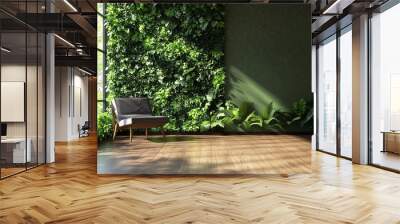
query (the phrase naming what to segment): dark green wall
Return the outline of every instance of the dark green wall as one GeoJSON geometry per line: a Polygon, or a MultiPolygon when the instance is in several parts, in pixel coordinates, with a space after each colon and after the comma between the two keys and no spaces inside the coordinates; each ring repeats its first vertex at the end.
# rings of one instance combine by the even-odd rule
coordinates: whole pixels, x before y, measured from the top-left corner
{"type": "Polygon", "coordinates": [[[305,5],[226,5],[225,28],[225,63],[227,75],[227,91],[230,98],[238,105],[243,101],[253,102],[256,109],[260,109],[266,104],[273,101],[277,108],[288,110],[294,102],[301,98],[312,100],[311,89],[311,15],[309,6],[305,5]]]}

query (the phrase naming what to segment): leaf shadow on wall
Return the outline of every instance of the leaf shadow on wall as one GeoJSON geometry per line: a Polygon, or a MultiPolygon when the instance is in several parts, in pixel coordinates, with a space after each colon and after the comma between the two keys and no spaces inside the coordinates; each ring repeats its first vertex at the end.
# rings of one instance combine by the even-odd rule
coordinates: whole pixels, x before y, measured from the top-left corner
{"type": "MultiPolygon", "coordinates": [[[[272,102],[276,108],[285,108],[284,105],[278,97],[264,88],[261,84],[257,83],[255,80],[251,79],[249,75],[246,74],[239,69],[233,66],[229,67],[228,89],[229,97],[235,104],[240,105],[241,102],[249,102],[253,103],[255,108],[258,112],[262,110],[265,106],[272,102]]],[[[285,89],[281,91],[286,91],[285,89]]]]}

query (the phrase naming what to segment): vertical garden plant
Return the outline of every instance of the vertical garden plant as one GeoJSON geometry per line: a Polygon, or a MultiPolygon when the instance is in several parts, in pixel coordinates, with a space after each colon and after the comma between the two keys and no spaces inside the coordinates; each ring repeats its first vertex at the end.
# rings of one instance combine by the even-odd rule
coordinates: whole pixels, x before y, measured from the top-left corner
{"type": "Polygon", "coordinates": [[[192,132],[199,131],[202,121],[209,119],[212,111],[225,101],[224,94],[224,84],[225,80],[224,65],[224,11],[222,5],[204,4],[132,4],[119,3],[108,5],[106,18],[107,40],[107,90],[110,98],[127,96],[146,97],[151,99],[155,113],[169,116],[169,122],[166,126],[167,131],[192,132]]]}

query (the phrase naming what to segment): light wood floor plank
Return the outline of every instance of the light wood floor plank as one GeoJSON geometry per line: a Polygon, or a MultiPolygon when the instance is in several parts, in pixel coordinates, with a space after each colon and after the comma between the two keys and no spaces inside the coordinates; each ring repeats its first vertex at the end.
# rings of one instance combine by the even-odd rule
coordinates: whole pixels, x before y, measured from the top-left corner
{"type": "MultiPolygon", "coordinates": [[[[0,223],[122,223],[286,223],[362,223],[381,224],[400,223],[400,175],[372,167],[355,165],[348,161],[318,152],[312,152],[312,172],[307,174],[250,176],[153,176],[149,177],[129,176],[96,175],[96,159],[97,149],[96,140],[92,137],[68,144],[57,145],[56,154],[57,163],[40,167],[10,178],[0,181],[0,223]]],[[[257,144],[273,144],[278,147],[284,136],[272,136],[264,141],[252,140],[257,144]]],[[[298,138],[289,136],[284,138],[287,145],[297,147],[289,142],[297,142],[298,138]]],[[[216,142],[212,146],[224,145],[226,143],[216,142]]],[[[293,156],[289,152],[284,158],[293,156]]]]}
{"type": "Polygon", "coordinates": [[[284,174],[307,173],[311,172],[311,157],[309,137],[301,137],[282,135],[278,136],[264,135],[238,135],[222,136],[214,135],[212,136],[201,135],[197,136],[168,136],[172,141],[163,141],[162,137],[151,137],[149,141],[143,136],[136,136],[135,140],[132,144],[129,139],[120,137],[118,141],[100,146],[98,157],[99,174],[132,174],[136,175],[161,174],[178,174],[182,175],[193,174],[284,174]]]}

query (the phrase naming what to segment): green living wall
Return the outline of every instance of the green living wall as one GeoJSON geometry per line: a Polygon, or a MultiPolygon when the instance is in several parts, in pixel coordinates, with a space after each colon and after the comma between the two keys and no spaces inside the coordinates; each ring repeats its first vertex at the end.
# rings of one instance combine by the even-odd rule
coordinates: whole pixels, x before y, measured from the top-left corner
{"type": "Polygon", "coordinates": [[[203,120],[209,120],[210,115],[218,106],[224,102],[224,82],[225,78],[224,67],[224,11],[221,5],[192,5],[182,4],[178,5],[164,4],[109,4],[107,8],[107,32],[108,36],[107,47],[108,77],[107,76],[109,94],[110,98],[125,96],[146,96],[153,100],[154,113],[169,116],[169,122],[164,129],[169,131],[188,132],[200,131],[203,120]]]}
{"type": "MultiPolygon", "coordinates": [[[[312,106],[308,101],[310,97],[311,57],[311,42],[304,39],[309,38],[309,11],[303,7],[293,8],[288,11],[284,11],[285,6],[273,9],[264,6],[259,9],[242,5],[184,4],[133,4],[117,3],[107,5],[106,23],[107,37],[107,86],[108,102],[115,97],[136,96],[145,96],[151,98],[155,114],[167,115],[170,121],[165,128],[171,132],[188,133],[210,131],[255,132],[298,132],[307,133],[312,131],[312,106]],[[280,37],[279,29],[284,29],[287,22],[296,28],[291,37],[280,37]],[[297,15],[307,17],[298,21],[286,19],[279,23],[279,15],[286,16],[293,12],[297,15]],[[294,44],[301,48],[293,56],[287,57],[288,50],[294,44]],[[295,41],[290,47],[278,48],[283,41],[295,41]],[[293,66],[295,58],[300,55],[305,58],[293,66]],[[262,22],[273,18],[275,24],[262,22]],[[271,43],[258,46],[263,43],[263,37],[271,43]],[[270,95],[259,95],[258,90],[265,94],[270,89],[270,95]],[[290,66],[286,69],[276,69],[280,66],[290,66]],[[269,18],[274,10],[281,10],[269,18]],[[290,82],[302,80],[295,85],[290,82]],[[272,54],[282,59],[273,59],[272,54]],[[295,35],[308,34],[300,38],[295,35]],[[265,9],[268,13],[262,13],[265,9]]],[[[110,112],[99,115],[100,139],[110,135],[110,112]]]]}

